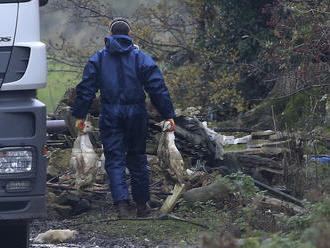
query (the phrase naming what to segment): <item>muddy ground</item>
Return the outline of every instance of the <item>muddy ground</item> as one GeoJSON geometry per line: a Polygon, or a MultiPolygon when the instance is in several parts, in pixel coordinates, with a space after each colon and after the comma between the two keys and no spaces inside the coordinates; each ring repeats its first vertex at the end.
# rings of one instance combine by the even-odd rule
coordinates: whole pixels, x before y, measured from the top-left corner
{"type": "MultiPolygon", "coordinates": [[[[190,229],[188,224],[188,230],[186,224],[168,220],[118,220],[115,209],[111,201],[106,199],[108,197],[97,197],[92,198],[92,209],[80,215],[67,218],[62,218],[58,216],[54,216],[54,212],[50,209],[48,219],[36,220],[31,224],[30,241],[30,247],[47,248],[69,248],[73,247],[86,248],[128,247],[132,248],[139,247],[178,247],[183,245],[185,247],[199,247],[196,245],[188,245],[183,239],[178,243],[175,241],[166,239],[166,233],[170,230],[178,229],[180,234],[188,232],[190,229]],[[47,231],[51,229],[69,229],[78,231],[78,235],[66,243],[56,244],[35,244],[34,240],[38,234],[47,231]]],[[[153,217],[157,214],[157,210],[153,210],[153,217]]],[[[133,205],[131,210],[134,211],[133,205]]]]}
{"type": "MultiPolygon", "coordinates": [[[[246,224],[239,220],[243,218],[243,207],[233,198],[230,202],[226,202],[220,207],[212,201],[203,203],[199,202],[189,206],[185,201],[180,201],[172,213],[174,215],[189,221],[191,223],[168,219],[162,220],[157,219],[145,220],[140,219],[120,220],[116,217],[116,212],[110,200],[107,200],[108,197],[97,196],[92,199],[92,208],[88,211],[80,215],[64,218],[54,215],[54,212],[48,211],[50,215],[47,219],[34,221],[31,225],[31,243],[30,248],[34,247],[45,248],[65,248],[78,247],[82,248],[133,247],[189,247],[193,248],[202,247],[207,247],[202,245],[206,236],[221,236],[224,231],[236,238],[241,238],[247,227],[246,224]],[[32,241],[40,233],[46,232],[51,229],[69,229],[79,231],[78,235],[66,243],[56,245],[40,244],[36,244],[32,241]]],[[[257,212],[253,212],[254,218],[251,219],[251,227],[258,228],[272,232],[276,231],[274,228],[273,217],[269,212],[269,208],[260,208],[257,212]]],[[[155,219],[158,215],[158,210],[153,209],[152,215],[155,219]]]]}

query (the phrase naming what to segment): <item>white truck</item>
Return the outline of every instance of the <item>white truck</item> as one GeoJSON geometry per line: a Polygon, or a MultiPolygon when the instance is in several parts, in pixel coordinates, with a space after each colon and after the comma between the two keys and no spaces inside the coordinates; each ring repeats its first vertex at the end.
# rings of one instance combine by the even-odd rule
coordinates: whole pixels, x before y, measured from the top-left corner
{"type": "Polygon", "coordinates": [[[46,162],[44,151],[46,139],[46,106],[36,98],[37,89],[45,87],[47,71],[46,56],[46,47],[40,40],[39,6],[45,5],[48,0],[0,0],[0,237],[1,247],[12,248],[28,247],[29,220],[46,216],[45,198],[46,162]]]}

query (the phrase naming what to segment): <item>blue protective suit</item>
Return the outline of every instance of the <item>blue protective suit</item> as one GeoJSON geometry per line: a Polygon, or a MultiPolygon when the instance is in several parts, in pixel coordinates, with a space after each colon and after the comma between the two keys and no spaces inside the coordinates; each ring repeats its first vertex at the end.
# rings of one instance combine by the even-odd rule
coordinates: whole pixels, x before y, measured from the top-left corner
{"type": "Polygon", "coordinates": [[[76,86],[77,96],[73,109],[73,115],[77,118],[84,119],[96,93],[100,89],[101,99],[101,107],[99,121],[99,127],[106,160],[105,168],[110,178],[110,187],[114,201],[130,199],[125,177],[125,166],[130,170],[132,193],[134,201],[142,204],[149,200],[149,170],[145,153],[147,130],[147,113],[145,105],[145,96],[144,89],[149,95],[152,103],[165,119],[174,118],[174,109],[166,86],[160,70],[149,56],[135,48],[130,37],[123,35],[116,35],[105,38],[105,48],[95,53],[86,64],[83,74],[82,82],[76,86]]]}

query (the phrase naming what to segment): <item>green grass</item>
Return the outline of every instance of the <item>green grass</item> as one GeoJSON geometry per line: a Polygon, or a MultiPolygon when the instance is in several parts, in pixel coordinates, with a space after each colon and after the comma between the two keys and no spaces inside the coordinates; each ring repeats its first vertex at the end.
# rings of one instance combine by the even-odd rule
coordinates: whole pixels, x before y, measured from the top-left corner
{"type": "MultiPolygon", "coordinates": [[[[77,78],[77,74],[70,72],[48,72],[47,83],[47,87],[43,89],[38,90],[38,96],[39,100],[45,103],[47,107],[47,112],[50,113],[55,110],[58,103],[63,96],[65,92],[69,87],[73,87],[79,82],[79,78],[77,78]]],[[[58,64],[54,66],[49,65],[49,71],[54,69],[59,70],[65,68],[63,65],[58,64]]]]}

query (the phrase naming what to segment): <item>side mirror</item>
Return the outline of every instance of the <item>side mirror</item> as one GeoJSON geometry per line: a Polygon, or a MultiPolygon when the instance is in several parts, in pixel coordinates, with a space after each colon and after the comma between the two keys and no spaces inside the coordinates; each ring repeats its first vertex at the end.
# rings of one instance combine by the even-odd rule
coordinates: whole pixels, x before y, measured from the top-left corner
{"type": "Polygon", "coordinates": [[[41,7],[47,4],[48,2],[48,0],[39,0],[39,6],[41,7]]]}

